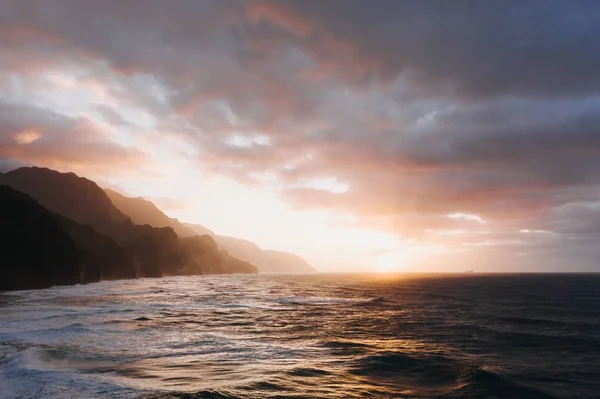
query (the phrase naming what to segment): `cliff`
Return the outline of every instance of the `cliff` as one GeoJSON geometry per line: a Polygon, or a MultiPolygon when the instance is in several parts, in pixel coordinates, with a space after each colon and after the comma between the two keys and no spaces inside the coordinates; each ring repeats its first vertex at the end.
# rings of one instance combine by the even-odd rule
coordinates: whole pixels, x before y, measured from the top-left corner
{"type": "Polygon", "coordinates": [[[23,269],[32,272],[30,282],[19,283],[21,274],[10,272],[12,283],[3,284],[1,289],[36,288],[57,284],[83,283],[107,279],[146,277],[159,277],[165,275],[225,273],[252,273],[258,271],[253,266],[221,252],[210,237],[201,240],[189,238],[180,239],[172,227],[153,227],[148,224],[138,225],[127,215],[116,207],[104,191],[94,182],[71,173],[63,173],[43,168],[22,168],[0,175],[7,203],[2,212],[9,212],[15,207],[15,213],[4,220],[1,229],[5,250],[2,258],[11,270],[21,263],[25,265],[23,269]],[[52,236],[52,232],[57,234],[47,241],[57,247],[56,252],[44,244],[44,238],[52,236]],[[36,222],[41,226],[39,230],[35,230],[36,222]],[[31,251],[25,250],[30,242],[31,251]]]}
{"type": "Polygon", "coordinates": [[[76,245],[52,214],[29,197],[4,185],[0,185],[0,272],[2,276],[0,280],[0,290],[30,289],[47,287],[53,285],[78,283],[80,278],[80,258],[76,245]]]}

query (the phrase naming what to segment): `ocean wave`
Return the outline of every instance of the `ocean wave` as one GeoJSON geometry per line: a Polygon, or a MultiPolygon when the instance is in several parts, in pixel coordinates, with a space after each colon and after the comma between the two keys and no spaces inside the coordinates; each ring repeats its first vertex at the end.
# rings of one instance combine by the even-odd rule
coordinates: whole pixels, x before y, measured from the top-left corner
{"type": "Polygon", "coordinates": [[[232,395],[219,393],[218,391],[212,390],[205,390],[194,393],[166,393],[154,394],[142,395],[137,398],[141,399],[242,399],[241,397],[232,395]]]}
{"type": "Polygon", "coordinates": [[[139,392],[134,389],[94,378],[88,374],[91,372],[106,372],[112,370],[117,364],[109,360],[106,364],[104,369],[99,369],[99,364],[92,359],[73,358],[68,352],[49,348],[27,348],[13,355],[1,364],[0,371],[0,395],[3,399],[22,398],[48,398],[89,399],[101,397],[109,397],[117,399],[127,399],[139,396],[139,392]],[[79,364],[80,371],[88,371],[81,373],[73,373],[75,363],[79,364]]]}
{"type": "Polygon", "coordinates": [[[370,299],[362,303],[368,305],[380,306],[388,303],[388,300],[384,297],[377,297],[370,299]]]}
{"type": "Polygon", "coordinates": [[[423,392],[428,392],[432,397],[451,399],[482,398],[498,398],[507,399],[511,398],[528,399],[558,399],[540,389],[513,382],[506,377],[482,367],[461,363],[454,359],[442,356],[418,356],[397,352],[386,352],[362,358],[358,361],[359,366],[353,369],[352,373],[374,379],[392,379],[397,383],[412,389],[419,389],[423,392]]]}
{"type": "Polygon", "coordinates": [[[541,399],[558,399],[558,397],[552,395],[542,390],[513,382],[509,379],[480,367],[471,367],[463,370],[458,377],[455,387],[445,393],[444,398],[453,399],[462,399],[483,397],[492,399],[497,398],[541,399]]]}
{"type": "Polygon", "coordinates": [[[329,371],[321,369],[304,367],[299,367],[301,368],[295,368],[286,372],[286,374],[293,376],[300,377],[319,377],[331,374],[329,371]]]}
{"type": "Polygon", "coordinates": [[[288,305],[311,306],[322,306],[339,304],[354,303],[359,303],[362,301],[355,299],[347,298],[325,297],[278,297],[274,299],[278,303],[282,305],[288,305]]]}
{"type": "Polygon", "coordinates": [[[402,352],[381,352],[376,354],[363,357],[355,362],[355,366],[351,369],[351,373],[375,379],[401,378],[405,380],[413,380],[421,384],[425,383],[436,385],[453,383],[458,377],[457,370],[460,366],[457,362],[449,358],[441,356],[422,356],[412,355],[402,352]]]}

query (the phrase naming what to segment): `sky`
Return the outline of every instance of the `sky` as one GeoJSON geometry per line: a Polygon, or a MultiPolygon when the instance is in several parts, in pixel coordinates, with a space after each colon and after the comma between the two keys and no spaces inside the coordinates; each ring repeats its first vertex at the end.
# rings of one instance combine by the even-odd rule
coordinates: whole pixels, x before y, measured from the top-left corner
{"type": "Polygon", "coordinates": [[[457,1],[347,0],[309,1],[251,1],[209,0],[184,1],[0,0],[0,170],[6,171],[22,165],[34,165],[74,172],[131,196],[143,196],[182,221],[202,224],[220,234],[253,240],[263,248],[295,252],[323,271],[600,271],[600,43],[600,4],[596,1],[457,1]]]}

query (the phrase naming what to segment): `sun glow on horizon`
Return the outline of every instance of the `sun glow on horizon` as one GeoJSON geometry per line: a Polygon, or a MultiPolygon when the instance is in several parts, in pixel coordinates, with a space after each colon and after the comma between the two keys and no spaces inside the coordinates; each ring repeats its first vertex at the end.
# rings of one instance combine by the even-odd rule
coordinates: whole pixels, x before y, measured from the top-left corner
{"type": "Polygon", "coordinates": [[[393,273],[401,271],[405,265],[398,258],[398,257],[391,253],[387,253],[378,257],[377,262],[377,268],[378,272],[385,273],[393,273]]]}

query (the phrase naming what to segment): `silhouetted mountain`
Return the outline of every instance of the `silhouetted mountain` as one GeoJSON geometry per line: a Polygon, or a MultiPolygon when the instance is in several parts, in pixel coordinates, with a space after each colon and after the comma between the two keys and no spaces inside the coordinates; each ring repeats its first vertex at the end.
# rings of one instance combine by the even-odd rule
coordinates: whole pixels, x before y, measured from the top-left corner
{"type": "Polygon", "coordinates": [[[114,205],[108,196],[96,183],[71,173],[63,173],[43,168],[21,168],[14,171],[0,175],[0,184],[5,184],[31,196],[51,213],[55,213],[55,220],[69,236],[78,249],[81,271],[80,282],[87,282],[107,278],[148,277],[159,277],[164,275],[244,272],[256,272],[256,268],[249,265],[239,266],[226,255],[216,251],[216,258],[202,252],[206,251],[215,252],[210,245],[194,245],[181,241],[172,227],[153,227],[149,225],[137,225],[114,205]],[[215,263],[207,263],[211,258],[215,263]]]}
{"type": "Polygon", "coordinates": [[[251,264],[233,257],[225,250],[219,250],[213,238],[207,235],[197,235],[189,237],[182,238],[182,246],[187,257],[188,262],[189,274],[216,273],[254,273],[258,270],[251,264]],[[200,265],[211,265],[210,269],[200,271],[200,265]]]}
{"type": "Polygon", "coordinates": [[[183,266],[182,261],[178,255],[178,240],[176,234],[170,229],[156,229],[149,226],[137,226],[124,214],[116,208],[103,190],[94,182],[71,173],[62,173],[45,168],[31,168],[20,168],[0,176],[0,182],[29,195],[50,211],[82,224],[89,226],[98,232],[109,237],[126,250],[132,258],[139,277],[161,277],[161,268],[171,271],[183,266]]]}
{"type": "Polygon", "coordinates": [[[201,225],[183,223],[174,218],[170,218],[151,202],[140,197],[136,198],[127,197],[113,190],[105,189],[107,194],[120,211],[130,216],[135,223],[148,224],[157,227],[171,227],[179,236],[184,237],[195,235],[209,235],[213,237],[219,247],[227,251],[230,255],[255,265],[260,272],[295,272],[300,273],[315,272],[317,271],[303,259],[296,255],[280,251],[264,250],[252,242],[236,238],[216,235],[212,231],[201,225]]]}
{"type": "Polygon", "coordinates": [[[277,272],[281,269],[281,265],[290,265],[294,272],[308,273],[316,271],[306,260],[294,254],[286,252],[274,250],[261,250],[266,254],[268,259],[261,261],[266,269],[270,268],[272,272],[277,272]]]}
{"type": "Polygon", "coordinates": [[[102,225],[117,221],[127,221],[128,217],[116,208],[101,188],[94,182],[73,173],[60,173],[51,169],[34,167],[23,167],[0,175],[0,184],[8,185],[19,191],[27,194],[38,201],[41,205],[51,211],[67,217],[76,222],[93,226],[102,225]]]}
{"type": "Polygon", "coordinates": [[[55,217],[63,229],[70,237],[77,246],[80,260],[80,266],[81,272],[80,283],[86,283],[104,280],[135,278],[137,277],[137,268],[133,257],[127,250],[120,246],[112,239],[95,231],[92,227],[80,224],[60,215],[55,215],[55,217]]]}
{"type": "Polygon", "coordinates": [[[78,283],[80,278],[80,261],[77,247],[52,214],[38,204],[29,197],[5,185],[0,185],[0,290],[31,289],[48,287],[53,285],[78,283]]]}
{"type": "Polygon", "coordinates": [[[220,247],[228,250],[231,255],[249,262],[256,266],[260,272],[273,273],[291,272],[292,273],[311,273],[316,271],[306,260],[296,255],[286,252],[270,250],[264,250],[254,243],[246,240],[225,236],[216,236],[215,240],[220,247]]]}
{"type": "Polygon", "coordinates": [[[182,271],[183,274],[225,273],[224,259],[220,254],[216,244],[210,236],[204,235],[194,235],[196,236],[186,237],[181,239],[182,248],[187,260],[187,268],[182,271]],[[210,265],[210,267],[202,269],[202,265],[210,265]]]}
{"type": "Polygon", "coordinates": [[[208,235],[213,236],[211,237],[216,237],[216,235],[213,231],[209,229],[204,226],[198,224],[184,223],[183,224],[183,225],[192,230],[193,234],[208,235]]]}
{"type": "Polygon", "coordinates": [[[203,226],[183,223],[175,218],[170,218],[153,203],[141,197],[133,198],[125,196],[111,189],[104,190],[113,203],[120,211],[129,216],[134,223],[145,224],[156,227],[168,227],[172,229],[182,238],[181,242],[186,252],[189,264],[183,274],[193,271],[192,274],[213,273],[252,273],[255,268],[247,262],[234,258],[226,251],[219,251],[213,238],[215,233],[203,226]],[[208,269],[201,272],[193,265],[196,261],[206,265],[211,265],[208,269]]]}
{"type": "Polygon", "coordinates": [[[47,210],[30,197],[7,186],[0,186],[1,217],[0,226],[0,255],[4,285],[0,282],[0,289],[16,289],[39,288],[62,284],[86,283],[107,279],[136,278],[136,268],[131,256],[111,239],[97,232],[89,226],[83,225],[47,210]],[[72,260],[68,260],[50,248],[59,249],[65,247],[56,240],[68,241],[68,246],[75,251],[75,255],[71,255],[72,260]],[[65,267],[70,271],[65,274],[65,267]]]}
{"type": "MultiPolygon", "coordinates": [[[[104,191],[118,210],[130,217],[133,222],[137,224],[147,224],[156,227],[169,227],[173,229],[178,236],[183,237],[192,236],[199,234],[193,229],[185,225],[174,218],[170,218],[165,214],[153,203],[141,197],[133,198],[126,197],[116,191],[109,189],[105,189],[104,191]]],[[[210,234],[207,232],[204,234],[210,234]]]]}

